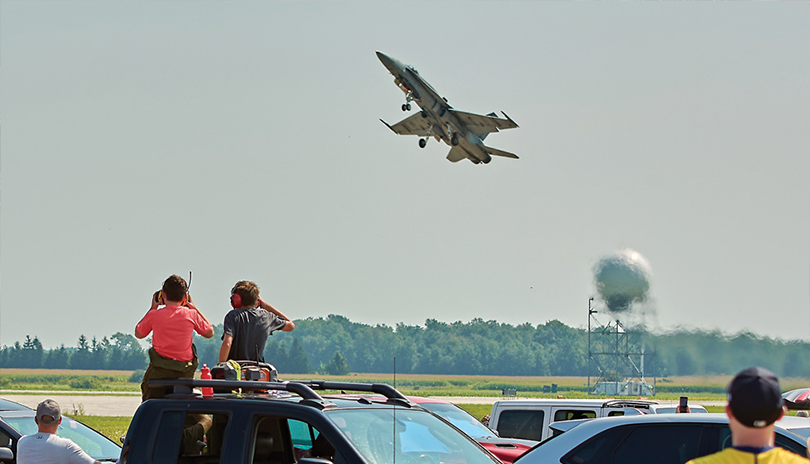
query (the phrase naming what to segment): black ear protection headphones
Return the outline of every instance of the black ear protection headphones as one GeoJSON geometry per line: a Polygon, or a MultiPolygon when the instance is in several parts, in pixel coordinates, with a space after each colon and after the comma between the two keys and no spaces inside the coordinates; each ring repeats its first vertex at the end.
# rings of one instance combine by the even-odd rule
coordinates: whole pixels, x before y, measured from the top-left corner
{"type": "Polygon", "coordinates": [[[230,299],[231,305],[234,309],[241,307],[242,305],[242,296],[237,293],[236,292],[236,288],[233,288],[232,291],[230,299]]]}

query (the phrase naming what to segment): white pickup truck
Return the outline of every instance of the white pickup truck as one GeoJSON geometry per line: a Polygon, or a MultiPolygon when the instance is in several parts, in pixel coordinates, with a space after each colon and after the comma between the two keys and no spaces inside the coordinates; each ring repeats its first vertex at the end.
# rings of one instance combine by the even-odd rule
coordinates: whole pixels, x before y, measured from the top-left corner
{"type": "MultiPolygon", "coordinates": [[[[488,425],[492,429],[498,432],[501,437],[518,438],[542,441],[550,437],[553,433],[549,427],[551,423],[570,420],[626,415],[654,414],[664,412],[674,412],[674,406],[659,405],[657,401],[621,399],[527,399],[499,401],[494,403],[488,425]]],[[[702,406],[689,404],[692,412],[707,412],[702,406]]]]}

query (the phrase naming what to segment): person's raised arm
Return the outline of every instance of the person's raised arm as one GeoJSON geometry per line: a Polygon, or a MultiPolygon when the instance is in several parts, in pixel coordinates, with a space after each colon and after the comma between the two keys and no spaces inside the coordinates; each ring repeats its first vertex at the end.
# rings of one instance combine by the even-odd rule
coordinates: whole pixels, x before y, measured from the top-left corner
{"type": "Polygon", "coordinates": [[[214,331],[213,326],[210,322],[200,310],[195,306],[193,302],[190,294],[187,294],[187,307],[196,311],[199,315],[209,326],[209,330],[201,335],[205,338],[212,338],[214,335],[214,331]]]}
{"type": "Polygon", "coordinates": [[[139,327],[150,311],[155,310],[161,303],[161,293],[162,292],[158,291],[153,294],[151,299],[150,308],[141,320],[136,326],[134,332],[135,337],[139,339],[145,338],[149,334],[149,330],[144,333],[139,330],[139,327]]]}
{"type": "Polygon", "coordinates": [[[260,307],[274,314],[286,322],[285,326],[279,330],[287,332],[292,331],[295,327],[295,325],[290,318],[280,311],[259,297],[258,300],[260,307]]]}

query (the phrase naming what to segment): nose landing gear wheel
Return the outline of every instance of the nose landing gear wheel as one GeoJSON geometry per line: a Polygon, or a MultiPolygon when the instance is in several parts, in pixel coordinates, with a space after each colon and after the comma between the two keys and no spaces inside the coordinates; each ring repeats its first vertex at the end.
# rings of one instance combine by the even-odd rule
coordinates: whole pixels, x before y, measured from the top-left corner
{"type": "Polygon", "coordinates": [[[451,145],[453,146],[457,146],[459,142],[457,137],[455,135],[451,137],[451,145]]]}
{"type": "Polygon", "coordinates": [[[425,148],[427,141],[426,139],[419,139],[419,147],[421,148],[425,148]]]}

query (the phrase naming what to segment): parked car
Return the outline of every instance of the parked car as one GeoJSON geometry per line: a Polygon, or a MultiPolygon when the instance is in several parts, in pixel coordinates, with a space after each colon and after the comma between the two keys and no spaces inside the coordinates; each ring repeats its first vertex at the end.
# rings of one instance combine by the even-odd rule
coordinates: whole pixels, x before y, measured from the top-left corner
{"type": "Polygon", "coordinates": [[[506,464],[509,464],[540,442],[532,440],[499,437],[497,433],[483,424],[476,418],[463,409],[449,402],[430,398],[408,397],[413,401],[448,421],[470,436],[506,464]]]}
{"type": "Polygon", "coordinates": [[[649,407],[658,403],[649,400],[599,399],[524,399],[514,400],[498,401],[494,403],[490,416],[489,427],[498,432],[499,436],[506,437],[543,441],[551,436],[550,424],[554,422],[601,417],[642,414],[649,411],[649,407]]]}
{"type": "MultiPolygon", "coordinates": [[[[703,414],[650,414],[631,416],[608,417],[582,421],[561,434],[552,437],[517,459],[516,464],[619,464],[641,462],[653,462],[663,464],[681,464],[697,457],[708,455],[731,446],[731,435],[728,425],[728,419],[725,414],[707,413],[703,414]]],[[[786,417],[776,423],[776,435],[775,444],[799,455],[806,456],[806,444],[810,434],[810,422],[806,418],[786,417]]]]}
{"type": "MultiPolygon", "coordinates": [[[[674,413],[677,404],[660,404],[656,401],[627,399],[527,399],[517,400],[498,401],[494,403],[488,426],[504,438],[515,438],[542,441],[552,436],[551,423],[563,421],[629,415],[674,413]]],[[[702,405],[690,404],[690,410],[694,413],[707,413],[702,405]]]]}
{"type": "Polygon", "coordinates": [[[506,464],[510,464],[518,457],[539,443],[538,441],[499,437],[497,433],[483,424],[473,416],[463,409],[449,402],[432,398],[408,396],[408,399],[448,421],[471,437],[506,464]]]}
{"type": "Polygon", "coordinates": [[[321,464],[331,462],[336,464],[391,463],[427,464],[445,462],[473,464],[500,464],[497,458],[452,425],[410,401],[393,387],[383,384],[312,381],[291,381],[281,382],[178,379],[149,381],[151,386],[174,386],[174,393],[164,398],[145,401],[136,411],[126,435],[120,462],[126,464],[165,462],[196,464],[217,462],[321,464]],[[355,398],[320,395],[316,391],[360,391],[384,396],[380,399],[363,397],[355,398]],[[195,388],[236,393],[211,393],[204,396],[194,392],[195,388]],[[204,423],[211,424],[206,432],[204,423]]]}
{"type": "MultiPolygon", "coordinates": [[[[7,462],[15,462],[17,441],[24,435],[37,433],[38,428],[35,422],[36,411],[27,407],[11,401],[3,400],[0,404],[0,451],[4,448],[10,452],[0,453],[0,458],[5,454],[6,459],[0,459],[7,462]]],[[[70,439],[80,446],[83,450],[96,460],[115,462],[121,453],[121,447],[99,432],[68,416],[64,415],[62,421],[57,431],[57,435],[70,439]]]]}

